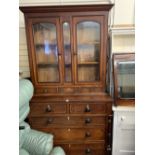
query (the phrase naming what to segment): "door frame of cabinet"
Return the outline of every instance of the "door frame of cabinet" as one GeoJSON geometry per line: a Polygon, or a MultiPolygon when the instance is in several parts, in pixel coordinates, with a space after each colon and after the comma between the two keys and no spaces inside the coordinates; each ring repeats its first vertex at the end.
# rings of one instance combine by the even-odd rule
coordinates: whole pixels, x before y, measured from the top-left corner
{"type": "Polygon", "coordinates": [[[29,33],[30,37],[29,36],[31,49],[32,50],[29,54],[30,56],[28,57],[32,57],[33,61],[33,63],[31,67],[33,68],[33,73],[36,75],[31,79],[37,84],[35,85],[40,85],[46,83],[52,83],[52,85],[54,84],[59,85],[57,84],[62,84],[62,70],[61,55],[62,55],[61,50],[60,42],[61,40],[60,35],[60,31],[59,18],[53,17],[48,17],[50,18],[44,17],[46,18],[31,18],[28,22],[29,33]],[[56,27],[56,37],[58,49],[58,58],[59,74],[59,82],[41,82],[43,83],[38,82],[37,66],[36,57],[35,45],[33,37],[33,30],[32,28],[33,24],[42,23],[44,22],[54,24],[56,27]]]}
{"type": "Polygon", "coordinates": [[[74,38],[73,36],[74,44],[73,42],[74,47],[74,51],[73,51],[75,59],[74,57],[74,63],[76,64],[75,67],[75,81],[77,85],[77,83],[80,84],[85,83],[90,84],[94,84],[92,83],[98,84],[102,84],[102,78],[104,82],[105,81],[105,77],[106,73],[105,72],[106,68],[105,70],[106,62],[106,50],[104,48],[106,44],[105,45],[105,41],[104,36],[106,36],[106,31],[105,33],[106,27],[105,29],[105,24],[103,24],[105,21],[105,16],[90,16],[86,15],[88,16],[84,16],[80,17],[80,16],[73,17],[73,34],[74,38]],[[100,56],[99,65],[100,63],[99,70],[99,82],[78,82],[78,77],[77,60],[77,27],[76,27],[78,23],[83,22],[85,21],[92,21],[100,24],[100,56]],[[103,61],[102,59],[103,57],[103,61]]]}

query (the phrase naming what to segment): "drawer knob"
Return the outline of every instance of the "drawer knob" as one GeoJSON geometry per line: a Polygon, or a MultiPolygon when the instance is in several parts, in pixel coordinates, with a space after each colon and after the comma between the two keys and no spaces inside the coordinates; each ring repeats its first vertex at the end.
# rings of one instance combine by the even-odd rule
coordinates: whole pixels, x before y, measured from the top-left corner
{"type": "Polygon", "coordinates": [[[85,135],[85,137],[91,137],[91,133],[90,132],[86,132],[85,135]]]}
{"type": "Polygon", "coordinates": [[[91,123],[91,119],[90,118],[86,118],[85,120],[85,124],[87,124],[91,123]]]}
{"type": "Polygon", "coordinates": [[[86,105],[85,110],[85,112],[90,112],[91,110],[89,105],[86,105]]]}
{"type": "Polygon", "coordinates": [[[51,124],[53,121],[53,119],[52,118],[48,118],[47,120],[47,124],[51,124]]]}
{"type": "Polygon", "coordinates": [[[125,116],[121,116],[121,121],[124,121],[125,120],[125,116]]]}
{"type": "Polygon", "coordinates": [[[46,112],[51,112],[52,110],[51,106],[49,105],[47,105],[46,110],[46,112]]]}
{"type": "Polygon", "coordinates": [[[86,154],[91,154],[91,149],[90,148],[86,148],[85,153],[86,154]]]}

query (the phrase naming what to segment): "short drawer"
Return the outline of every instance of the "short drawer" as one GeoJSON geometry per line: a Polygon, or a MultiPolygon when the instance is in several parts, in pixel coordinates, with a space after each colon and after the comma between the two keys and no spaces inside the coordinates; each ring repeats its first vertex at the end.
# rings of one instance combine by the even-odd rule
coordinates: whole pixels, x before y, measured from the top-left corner
{"type": "Polygon", "coordinates": [[[68,126],[73,125],[83,126],[100,125],[105,125],[106,121],[106,117],[98,116],[51,116],[47,117],[48,116],[44,117],[31,117],[30,116],[29,121],[32,127],[38,126],[41,127],[47,127],[59,125],[70,125],[68,126]]]}
{"type": "Polygon", "coordinates": [[[30,106],[31,111],[30,109],[30,115],[34,116],[38,115],[36,116],[42,116],[40,115],[47,116],[45,115],[57,114],[55,113],[59,114],[63,114],[67,113],[67,104],[63,103],[31,103],[30,106]]]}
{"type": "Polygon", "coordinates": [[[69,152],[70,154],[68,155],[105,155],[105,146],[104,142],[102,143],[96,143],[80,144],[72,144],[71,143],[69,152]]]}
{"type": "Polygon", "coordinates": [[[58,92],[58,88],[37,88],[36,90],[35,88],[35,93],[38,94],[42,94],[53,93],[57,93],[58,92]]]}
{"type": "Polygon", "coordinates": [[[108,111],[107,104],[98,104],[92,103],[94,104],[90,103],[91,104],[87,103],[79,103],[75,104],[70,104],[70,113],[77,114],[104,114],[108,113],[108,111]]]}
{"type": "Polygon", "coordinates": [[[121,125],[126,124],[132,124],[130,125],[135,124],[135,113],[133,112],[119,112],[117,113],[118,117],[118,123],[123,124],[121,125]]]}
{"type": "Polygon", "coordinates": [[[73,141],[94,140],[104,140],[105,138],[105,129],[104,127],[100,128],[39,128],[35,127],[35,129],[45,132],[53,134],[56,141],[73,141]]]}

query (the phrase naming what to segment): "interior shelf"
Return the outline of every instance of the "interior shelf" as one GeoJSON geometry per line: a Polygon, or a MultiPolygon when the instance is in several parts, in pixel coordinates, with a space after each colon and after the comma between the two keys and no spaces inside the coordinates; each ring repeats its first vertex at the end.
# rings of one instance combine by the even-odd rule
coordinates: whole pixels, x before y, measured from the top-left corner
{"type": "Polygon", "coordinates": [[[38,68],[45,68],[54,67],[58,67],[58,64],[56,63],[52,63],[54,64],[49,63],[43,64],[44,63],[40,64],[37,64],[38,68]]]}
{"type": "Polygon", "coordinates": [[[79,62],[78,65],[95,65],[99,64],[99,62],[79,62]]]}

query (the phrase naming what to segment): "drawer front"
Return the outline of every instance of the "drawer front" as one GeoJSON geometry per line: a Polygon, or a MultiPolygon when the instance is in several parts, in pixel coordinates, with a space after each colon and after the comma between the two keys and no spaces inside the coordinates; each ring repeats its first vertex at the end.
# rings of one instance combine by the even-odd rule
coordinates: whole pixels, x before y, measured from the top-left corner
{"type": "Polygon", "coordinates": [[[77,114],[106,114],[108,109],[107,110],[107,105],[105,104],[94,104],[96,103],[91,104],[87,103],[89,104],[83,104],[77,103],[79,104],[70,104],[70,113],[77,114]]]}
{"type": "Polygon", "coordinates": [[[68,155],[105,155],[105,147],[104,143],[96,143],[92,144],[71,144],[70,147],[70,151],[69,149],[70,154],[68,155]]]}
{"type": "Polygon", "coordinates": [[[54,103],[56,104],[52,103],[31,103],[30,106],[31,106],[30,109],[31,107],[30,114],[32,116],[41,116],[41,115],[45,116],[53,114],[63,114],[67,113],[67,104],[63,103],[64,104],[60,103],[54,103]]]}
{"type": "Polygon", "coordinates": [[[66,154],[67,155],[105,155],[105,142],[103,141],[101,142],[93,142],[89,143],[91,142],[86,143],[70,144],[55,143],[54,145],[57,146],[61,146],[64,150],[66,154]]]}
{"type": "Polygon", "coordinates": [[[117,113],[118,117],[118,123],[121,125],[134,125],[135,123],[135,113],[133,112],[119,112],[117,113]]]}
{"type": "Polygon", "coordinates": [[[35,88],[35,93],[38,94],[42,94],[53,93],[57,93],[58,92],[58,88],[37,88],[36,90],[35,88]]]}
{"type": "Polygon", "coordinates": [[[84,116],[50,116],[52,117],[48,116],[50,117],[30,117],[29,120],[32,127],[38,126],[41,127],[48,127],[52,126],[50,127],[57,125],[71,125],[76,126],[76,125],[80,126],[84,126],[99,125],[105,125],[106,123],[106,117],[98,116],[86,116],[88,117],[84,116]]]}
{"type": "Polygon", "coordinates": [[[39,128],[35,127],[35,129],[45,132],[50,133],[54,135],[54,139],[57,141],[75,141],[76,139],[76,141],[80,140],[78,141],[85,140],[104,140],[105,138],[105,131],[104,127],[102,128],[84,128],[86,129],[78,128],[61,128],[63,129],[59,128],[39,128]]]}

